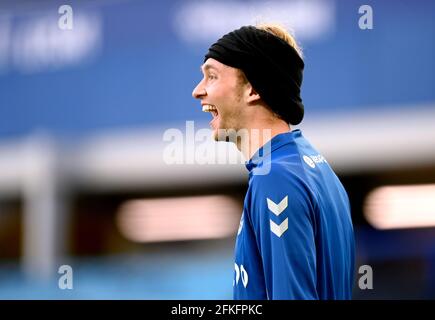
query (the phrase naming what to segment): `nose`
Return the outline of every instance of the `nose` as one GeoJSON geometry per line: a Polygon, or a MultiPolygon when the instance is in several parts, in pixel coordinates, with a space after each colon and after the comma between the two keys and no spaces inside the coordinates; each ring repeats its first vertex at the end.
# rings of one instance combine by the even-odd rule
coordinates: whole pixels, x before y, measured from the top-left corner
{"type": "Polygon", "coordinates": [[[206,91],[203,85],[203,81],[201,80],[194,89],[192,93],[192,97],[196,99],[201,99],[201,97],[206,95],[206,91]]]}

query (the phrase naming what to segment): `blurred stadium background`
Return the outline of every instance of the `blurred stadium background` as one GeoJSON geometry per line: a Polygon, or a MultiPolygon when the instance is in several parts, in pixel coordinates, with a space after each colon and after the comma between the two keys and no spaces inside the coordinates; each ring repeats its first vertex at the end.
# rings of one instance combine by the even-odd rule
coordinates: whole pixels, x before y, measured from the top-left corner
{"type": "Polygon", "coordinates": [[[357,254],[354,299],[434,299],[435,293],[435,3],[431,1],[340,1],[336,0],[290,1],[192,1],[91,0],[87,1],[1,1],[0,6],[0,299],[232,299],[234,239],[241,213],[247,178],[243,164],[167,164],[162,158],[168,143],[162,138],[170,127],[186,131],[186,121],[195,121],[195,129],[208,128],[209,115],[201,112],[199,104],[191,98],[191,91],[201,76],[199,68],[207,47],[220,36],[241,25],[267,21],[280,22],[292,28],[304,51],[306,66],[302,95],[306,108],[306,118],[299,127],[335,168],[349,193],[355,230],[357,254]],[[60,290],[58,269],[62,264],[73,267],[74,290],[60,290]],[[373,270],[373,290],[361,290],[358,286],[358,268],[369,264],[373,270]],[[73,8],[73,30],[60,30],[58,8],[66,3],[73,8]],[[358,8],[365,3],[373,8],[373,30],[360,30],[358,8]]]}

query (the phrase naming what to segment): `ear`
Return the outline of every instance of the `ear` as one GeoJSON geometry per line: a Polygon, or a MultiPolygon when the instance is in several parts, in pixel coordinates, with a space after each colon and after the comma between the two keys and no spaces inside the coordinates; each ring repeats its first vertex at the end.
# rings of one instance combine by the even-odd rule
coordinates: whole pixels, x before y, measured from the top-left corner
{"type": "Polygon", "coordinates": [[[249,103],[253,103],[259,101],[261,98],[258,92],[254,89],[250,83],[248,83],[247,92],[247,102],[249,103]]]}

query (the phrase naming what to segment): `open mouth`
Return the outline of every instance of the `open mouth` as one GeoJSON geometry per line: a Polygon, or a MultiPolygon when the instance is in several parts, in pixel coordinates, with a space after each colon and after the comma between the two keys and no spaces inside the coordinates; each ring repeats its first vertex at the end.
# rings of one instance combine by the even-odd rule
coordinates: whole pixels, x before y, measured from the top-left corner
{"type": "Polygon", "coordinates": [[[210,112],[212,114],[213,118],[211,122],[209,123],[211,124],[217,119],[219,114],[217,108],[215,106],[206,104],[202,106],[202,111],[205,112],[210,112]]]}

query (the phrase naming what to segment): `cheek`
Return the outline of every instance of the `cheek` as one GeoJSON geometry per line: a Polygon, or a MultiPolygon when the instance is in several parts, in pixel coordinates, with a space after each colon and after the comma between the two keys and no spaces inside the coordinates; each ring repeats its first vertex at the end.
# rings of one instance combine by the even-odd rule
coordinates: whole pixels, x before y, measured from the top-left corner
{"type": "Polygon", "coordinates": [[[208,92],[210,96],[213,96],[215,100],[216,99],[222,100],[225,99],[228,94],[228,93],[227,89],[223,86],[217,83],[216,84],[210,85],[208,92]]]}
{"type": "Polygon", "coordinates": [[[241,93],[239,89],[234,87],[233,85],[221,84],[217,83],[210,87],[208,93],[209,97],[213,100],[210,100],[219,107],[220,113],[224,115],[229,114],[235,114],[235,111],[240,107],[240,103],[242,99],[241,93]]]}

